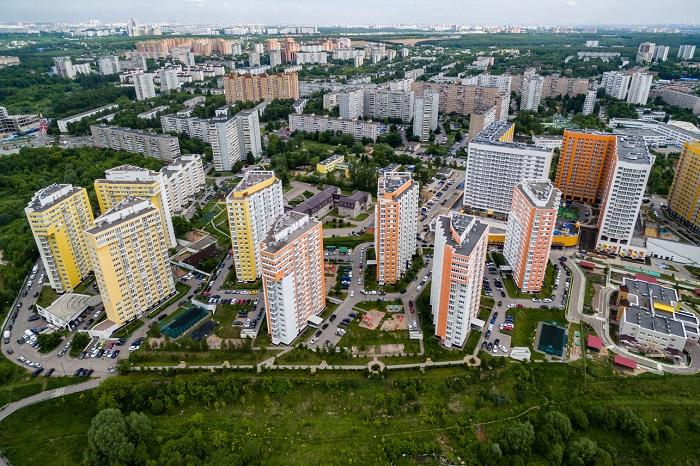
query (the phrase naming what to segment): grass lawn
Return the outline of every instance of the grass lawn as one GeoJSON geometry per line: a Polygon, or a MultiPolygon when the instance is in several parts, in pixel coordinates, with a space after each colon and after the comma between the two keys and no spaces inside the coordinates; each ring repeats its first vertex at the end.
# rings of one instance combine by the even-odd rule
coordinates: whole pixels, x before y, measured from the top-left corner
{"type": "Polygon", "coordinates": [[[365,212],[363,212],[361,213],[353,219],[354,221],[359,222],[366,220],[369,216],[369,213],[365,212]]]}
{"type": "Polygon", "coordinates": [[[258,332],[257,336],[254,341],[254,346],[260,348],[268,347],[272,345],[271,338],[267,330],[267,319],[263,317],[261,326],[258,332]]]}
{"type": "Polygon", "coordinates": [[[567,324],[563,310],[559,310],[532,308],[512,308],[507,310],[506,315],[514,316],[514,329],[511,333],[512,337],[511,342],[511,346],[521,346],[532,347],[534,343],[534,336],[537,326],[540,321],[553,321],[563,325],[567,324]]]}
{"type": "Polygon", "coordinates": [[[147,437],[144,460],[161,465],[173,453],[191,458],[186,464],[344,465],[355,464],[437,465],[438,461],[427,452],[434,452],[456,465],[471,454],[469,464],[547,464],[548,445],[494,463],[482,456],[513,422],[512,417],[526,413],[522,419],[537,423],[540,413],[555,410],[571,415],[572,410],[581,410],[591,425],[584,429],[575,424],[571,441],[587,437],[614,458],[616,464],[695,464],[699,400],[692,395],[700,390],[700,376],[617,376],[606,363],[546,364],[527,365],[492,359],[503,367],[479,370],[456,367],[417,371],[396,371],[384,378],[368,378],[364,371],[316,373],[279,371],[260,374],[234,372],[181,374],[166,376],[154,374],[132,374],[113,377],[99,389],[43,402],[16,412],[0,423],[0,447],[12,466],[48,465],[70,466],[82,463],[87,433],[102,393],[114,394],[111,403],[123,412],[144,412],[153,422],[154,434],[147,437]],[[670,435],[645,438],[645,452],[631,433],[614,428],[607,428],[594,417],[623,408],[629,409],[642,420],[647,428],[659,431],[662,426],[670,427],[670,435]],[[172,396],[173,403],[157,415],[150,408],[154,401],[172,396]],[[254,461],[236,461],[243,450],[253,453],[254,461]],[[482,422],[478,438],[473,424],[482,422]]]}
{"type": "Polygon", "coordinates": [[[74,293],[79,294],[85,294],[92,295],[96,294],[92,286],[95,282],[95,278],[93,274],[80,283],[74,290],[74,293]]]}
{"type": "Polygon", "coordinates": [[[45,308],[49,306],[58,298],[58,294],[48,285],[44,285],[37,299],[36,304],[41,307],[45,308]]]}
{"type": "Polygon", "coordinates": [[[700,278],[700,267],[696,267],[687,265],[683,266],[692,274],[697,278],[700,278]]]}
{"type": "Polygon", "coordinates": [[[420,322],[424,340],[424,349],[425,357],[435,361],[458,360],[463,358],[468,352],[456,348],[448,349],[441,345],[438,338],[434,336],[435,330],[433,326],[433,320],[430,302],[430,296],[431,284],[428,284],[417,298],[415,306],[420,318],[420,322]]]}
{"type": "MultiPolygon", "coordinates": [[[[337,346],[342,347],[357,347],[359,351],[368,351],[370,347],[385,344],[404,344],[404,352],[419,352],[419,344],[417,340],[410,340],[408,334],[408,330],[392,331],[382,331],[378,329],[374,330],[370,330],[359,326],[360,317],[359,314],[347,328],[347,332],[340,340],[337,346]]],[[[391,315],[387,314],[385,319],[391,315]]],[[[376,352],[380,348],[375,348],[376,352]]]]}
{"type": "Polygon", "coordinates": [[[236,281],[236,275],[235,268],[232,268],[228,273],[227,277],[222,285],[222,288],[230,290],[257,290],[262,289],[262,283],[261,279],[257,279],[256,281],[247,283],[249,282],[240,283],[236,281]]]}
{"type": "Polygon", "coordinates": [[[243,305],[229,304],[221,305],[223,304],[217,305],[217,309],[212,318],[212,319],[220,324],[214,331],[214,334],[224,339],[231,338],[237,339],[240,338],[241,330],[242,327],[232,325],[237,318],[245,321],[246,317],[238,318],[238,312],[249,312],[253,310],[254,306],[251,301],[251,304],[243,305]]]}
{"type": "Polygon", "coordinates": [[[514,281],[512,275],[506,274],[503,275],[503,283],[507,293],[512,298],[526,299],[537,298],[549,298],[554,288],[554,283],[556,279],[556,271],[552,263],[548,262],[542,286],[542,290],[538,293],[524,293],[520,291],[514,281]]]}
{"type": "Polygon", "coordinates": [[[4,405],[35,394],[43,391],[61,387],[81,382],[86,379],[77,377],[44,377],[43,374],[35,378],[31,377],[30,372],[23,368],[18,366],[4,357],[0,355],[0,408],[4,405]]]}
{"type": "Polygon", "coordinates": [[[141,320],[137,319],[127,324],[121,328],[116,332],[112,335],[117,338],[128,338],[139,328],[145,323],[141,320]]]}
{"type": "Polygon", "coordinates": [[[343,247],[353,248],[360,244],[368,242],[372,242],[374,239],[374,234],[364,233],[366,234],[342,237],[324,238],[323,243],[326,248],[330,246],[343,247]]]}
{"type": "Polygon", "coordinates": [[[170,299],[149,313],[148,316],[149,318],[153,318],[157,316],[164,310],[171,305],[179,300],[189,292],[191,288],[187,285],[181,282],[176,282],[176,294],[170,299]]]}
{"type": "Polygon", "coordinates": [[[367,265],[363,270],[363,281],[364,289],[369,291],[377,289],[376,265],[367,265]]]}
{"type": "Polygon", "coordinates": [[[481,332],[473,330],[471,330],[467,339],[464,345],[464,351],[468,354],[473,354],[474,350],[475,350],[479,340],[481,336],[481,332]]]}

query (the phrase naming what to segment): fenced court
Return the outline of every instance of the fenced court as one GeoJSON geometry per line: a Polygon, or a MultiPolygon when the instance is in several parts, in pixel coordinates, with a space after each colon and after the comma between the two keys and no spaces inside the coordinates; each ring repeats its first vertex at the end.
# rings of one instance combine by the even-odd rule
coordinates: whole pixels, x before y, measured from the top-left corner
{"type": "Polygon", "coordinates": [[[189,306],[171,320],[166,321],[161,324],[161,333],[162,333],[173,339],[178,337],[202,319],[208,315],[208,311],[202,309],[194,306],[189,306]]]}
{"type": "Polygon", "coordinates": [[[537,350],[538,351],[547,355],[559,357],[563,357],[564,353],[564,349],[567,341],[567,329],[554,323],[541,322],[538,329],[537,350]]]}

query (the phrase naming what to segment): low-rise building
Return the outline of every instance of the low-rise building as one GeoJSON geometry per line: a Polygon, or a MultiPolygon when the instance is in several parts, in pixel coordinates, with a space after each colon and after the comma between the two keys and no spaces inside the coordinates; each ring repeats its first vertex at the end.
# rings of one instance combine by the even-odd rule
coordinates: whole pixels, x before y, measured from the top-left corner
{"type": "Polygon", "coordinates": [[[57,124],[59,129],[62,133],[67,133],[69,124],[78,122],[86,118],[93,117],[91,116],[99,115],[118,108],[118,104],[111,104],[105,106],[82,112],[78,114],[63,118],[57,120],[57,124]]]}
{"type": "Polygon", "coordinates": [[[340,194],[340,188],[333,186],[329,186],[293,208],[293,210],[307,215],[311,217],[320,218],[327,214],[334,207],[334,196],[340,194]]]}
{"type": "Polygon", "coordinates": [[[335,207],[337,208],[340,215],[352,218],[357,217],[362,212],[371,207],[372,203],[372,197],[370,193],[361,191],[353,191],[351,195],[347,196],[343,195],[338,195],[334,196],[335,207]]]}
{"type": "Polygon", "coordinates": [[[84,312],[90,307],[94,308],[102,302],[99,295],[94,296],[72,293],[65,293],[61,295],[47,307],[43,307],[37,303],[36,307],[38,314],[44,318],[49,323],[60,329],[72,330],[76,327],[73,324],[83,312],[84,312]]]}
{"type": "Polygon", "coordinates": [[[335,171],[338,164],[342,164],[345,160],[344,155],[340,154],[335,154],[320,162],[316,166],[316,171],[321,174],[331,173],[335,171]]]}

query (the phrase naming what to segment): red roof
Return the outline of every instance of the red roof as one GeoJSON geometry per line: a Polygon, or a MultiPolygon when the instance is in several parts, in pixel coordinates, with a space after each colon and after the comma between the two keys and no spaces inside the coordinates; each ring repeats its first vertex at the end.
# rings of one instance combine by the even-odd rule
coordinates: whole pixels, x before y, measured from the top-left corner
{"type": "Polygon", "coordinates": [[[614,360],[614,364],[617,365],[631,369],[636,369],[637,367],[636,363],[634,360],[624,357],[620,355],[615,355],[614,360]]]}
{"type": "Polygon", "coordinates": [[[603,345],[603,341],[602,340],[599,336],[593,335],[588,335],[587,340],[587,347],[590,348],[598,350],[602,349],[603,345]]]}
{"type": "Polygon", "coordinates": [[[644,281],[648,283],[656,284],[657,280],[653,277],[652,276],[641,273],[636,273],[635,276],[635,280],[644,281]]]}
{"type": "Polygon", "coordinates": [[[700,288],[698,288],[694,290],[694,293],[699,296],[700,296],[700,288]]]}
{"type": "Polygon", "coordinates": [[[590,269],[591,270],[595,269],[595,264],[587,261],[579,261],[579,265],[584,268],[590,269]]]}

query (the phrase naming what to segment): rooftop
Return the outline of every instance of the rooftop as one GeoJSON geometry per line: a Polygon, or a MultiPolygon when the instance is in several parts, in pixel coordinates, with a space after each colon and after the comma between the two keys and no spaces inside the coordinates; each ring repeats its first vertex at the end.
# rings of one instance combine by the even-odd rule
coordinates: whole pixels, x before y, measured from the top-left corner
{"type": "Polygon", "coordinates": [[[32,211],[42,211],[50,207],[60,201],[65,199],[75,193],[81,190],[83,188],[75,187],[69,184],[52,184],[36,192],[26,207],[32,211]]]}
{"type": "Polygon", "coordinates": [[[682,337],[686,336],[682,322],[674,319],[672,315],[651,312],[639,307],[633,306],[625,307],[623,318],[626,322],[636,324],[645,329],[654,331],[660,333],[682,337]]]}
{"type": "Polygon", "coordinates": [[[150,202],[141,198],[128,197],[113,207],[95,220],[95,226],[86,230],[87,233],[96,234],[108,229],[118,224],[123,223],[144,214],[146,211],[157,210],[150,202]]]}
{"type": "Polygon", "coordinates": [[[267,236],[263,241],[263,247],[265,252],[275,253],[298,238],[307,231],[319,224],[317,220],[311,218],[306,214],[294,211],[288,211],[277,218],[274,223],[267,236]]]}
{"type": "Polygon", "coordinates": [[[258,184],[262,182],[275,177],[274,171],[251,170],[245,173],[244,178],[237,184],[233,190],[233,192],[240,192],[245,191],[258,184]]]}
{"type": "Polygon", "coordinates": [[[517,189],[520,189],[536,207],[553,209],[558,207],[562,192],[555,188],[549,180],[528,180],[516,185],[517,189]]]}
{"type": "Polygon", "coordinates": [[[74,319],[77,315],[81,313],[89,306],[96,306],[102,302],[102,301],[99,295],[94,296],[72,293],[65,293],[61,295],[54,301],[48,307],[44,308],[47,312],[51,314],[65,322],[69,322],[74,319]]]}
{"type": "Polygon", "coordinates": [[[97,113],[116,108],[118,108],[118,104],[110,104],[101,107],[86,111],[73,115],[60,119],[58,120],[71,120],[77,118],[81,118],[85,116],[88,116],[92,114],[97,113]]]}
{"type": "Polygon", "coordinates": [[[294,211],[304,213],[311,215],[315,213],[318,208],[332,201],[334,195],[340,192],[340,188],[333,186],[329,186],[293,208],[294,211]]]}
{"type": "Polygon", "coordinates": [[[626,276],[623,280],[623,285],[626,286],[630,294],[635,295],[637,300],[636,305],[648,310],[652,310],[654,303],[659,303],[668,306],[675,307],[679,301],[677,293],[675,289],[663,286],[656,283],[651,283],[647,281],[632,279],[626,276]]]}
{"type": "Polygon", "coordinates": [[[635,136],[618,136],[618,138],[616,146],[618,159],[627,162],[643,164],[651,164],[651,158],[646,145],[642,138],[635,136]]]}
{"type": "Polygon", "coordinates": [[[490,124],[479,133],[477,135],[472,143],[486,144],[504,147],[510,147],[518,149],[525,149],[547,153],[551,153],[551,149],[535,145],[515,142],[502,142],[498,140],[509,130],[512,125],[512,123],[497,121],[490,124]]]}
{"type": "Polygon", "coordinates": [[[469,256],[478,242],[486,233],[488,229],[488,225],[482,222],[476,217],[455,212],[449,212],[448,214],[439,216],[437,220],[437,226],[442,229],[444,235],[447,239],[447,244],[454,248],[456,253],[465,256],[469,256]]]}
{"type": "Polygon", "coordinates": [[[390,172],[385,172],[383,178],[381,178],[379,185],[379,191],[386,193],[391,193],[396,191],[403,186],[403,185],[412,181],[412,174],[409,172],[396,172],[392,171],[390,172]]]}

